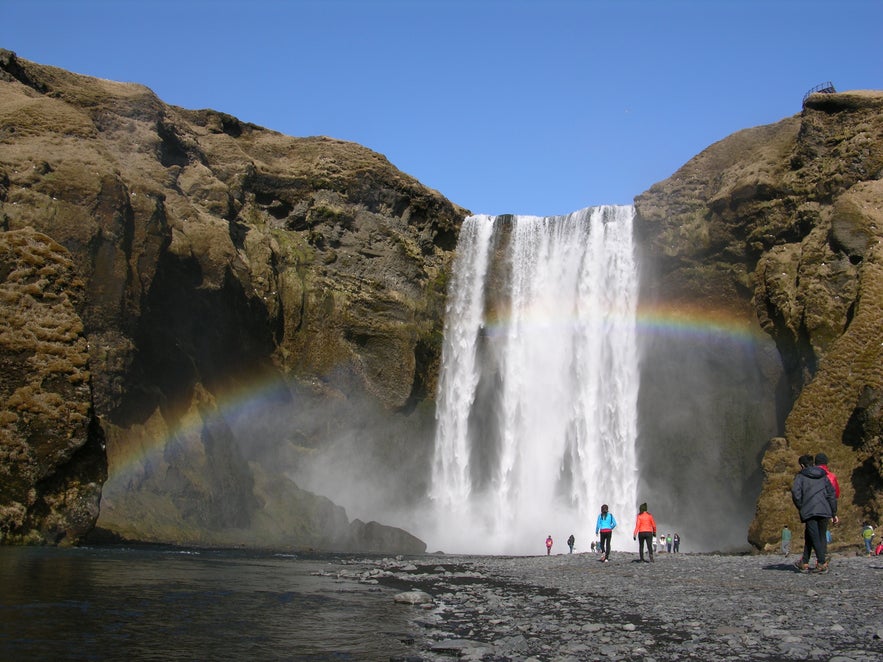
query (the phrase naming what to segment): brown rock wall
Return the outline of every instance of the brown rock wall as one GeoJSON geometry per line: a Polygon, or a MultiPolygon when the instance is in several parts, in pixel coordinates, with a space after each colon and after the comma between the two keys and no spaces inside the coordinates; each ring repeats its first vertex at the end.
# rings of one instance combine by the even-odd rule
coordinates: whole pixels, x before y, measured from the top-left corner
{"type": "MultiPolygon", "coordinates": [[[[424,494],[447,273],[464,211],[394,168],[383,156],[356,145],[323,137],[291,138],[213,111],[171,108],[142,86],[98,80],[28,62],[0,50],[0,282],[4,303],[0,326],[2,472],[0,527],[6,541],[77,542],[95,523],[110,536],[192,544],[267,544],[349,549],[416,544],[400,531],[352,522],[326,495],[348,488],[355,503],[381,483],[388,491],[371,497],[393,510],[424,494]],[[362,470],[349,485],[334,485],[336,462],[357,463],[362,470]]],[[[647,482],[663,509],[712,500],[757,506],[748,539],[759,548],[774,544],[784,520],[797,526],[787,493],[797,454],[825,450],[844,487],[841,510],[847,531],[882,516],[881,417],[881,237],[883,198],[883,93],[851,92],[809,97],[801,114],[772,125],[743,130],[713,145],[636,199],[638,236],[645,264],[643,301],[679,316],[724,319],[751,348],[734,351],[717,332],[699,349],[683,338],[658,340],[657,355],[679,360],[645,360],[641,423],[645,466],[678,465],[678,476],[652,471],[647,482]],[[673,395],[682,391],[703,395],[688,404],[673,395]]]]}
{"type": "MultiPolygon", "coordinates": [[[[113,534],[145,539],[182,541],[191,526],[195,543],[255,538],[277,544],[282,533],[268,523],[285,508],[301,514],[303,536],[286,536],[285,544],[328,547],[341,536],[321,529],[324,510],[308,505],[312,496],[292,486],[293,503],[262,504],[252,465],[273,442],[285,449],[291,471],[308,458],[288,448],[294,438],[315,449],[335,436],[334,426],[355,426],[364,411],[382,411],[399,420],[403,435],[423,427],[426,411],[418,406],[434,385],[442,317],[444,277],[464,211],[396,169],[382,156],[352,143],[323,138],[290,138],[212,111],[189,111],[165,105],[144,86],[103,81],[28,62],[0,50],[0,226],[7,233],[30,230],[43,233],[67,253],[82,294],[72,305],[82,321],[90,371],[84,387],[92,408],[76,438],[82,446],[89,430],[107,437],[108,478],[99,525],[113,534]],[[228,401],[259,384],[273,384],[286,415],[275,430],[258,421],[273,438],[250,444],[229,428],[228,401]],[[311,410],[331,401],[343,413],[322,426],[313,421],[311,410]],[[161,459],[146,459],[159,443],[161,459]],[[167,489],[161,507],[153,496],[167,489]]],[[[360,443],[385,443],[378,434],[360,443]]]]}
{"type": "Polygon", "coordinates": [[[764,478],[748,540],[760,548],[776,544],[783,523],[799,526],[788,494],[799,454],[826,451],[844,489],[840,504],[845,530],[857,532],[863,520],[879,521],[883,480],[880,468],[880,383],[883,378],[883,328],[880,261],[883,197],[883,93],[862,91],[809,97],[801,114],[772,125],[743,131],[713,145],[668,179],[637,198],[639,230],[660,277],[647,285],[648,295],[670,302],[698,302],[723,309],[761,327],[776,342],[788,391],[782,403],[784,426],[766,448],[762,463],[764,478]]]}
{"type": "Polygon", "coordinates": [[[83,297],[83,285],[77,275],[69,252],[47,236],[29,228],[0,233],[0,368],[0,541],[18,543],[47,541],[64,544],[74,543],[92,527],[98,512],[101,487],[106,471],[102,434],[94,424],[90,397],[87,341],[77,307],[83,297]]]}

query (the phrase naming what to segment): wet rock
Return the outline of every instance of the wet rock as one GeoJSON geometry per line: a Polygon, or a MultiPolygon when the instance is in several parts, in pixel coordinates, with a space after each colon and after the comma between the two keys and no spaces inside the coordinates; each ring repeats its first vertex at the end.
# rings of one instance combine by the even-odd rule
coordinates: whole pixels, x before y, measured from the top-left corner
{"type": "Polygon", "coordinates": [[[433,603],[433,597],[422,591],[414,590],[413,591],[403,592],[394,596],[394,601],[400,603],[414,604],[415,605],[433,603]]]}

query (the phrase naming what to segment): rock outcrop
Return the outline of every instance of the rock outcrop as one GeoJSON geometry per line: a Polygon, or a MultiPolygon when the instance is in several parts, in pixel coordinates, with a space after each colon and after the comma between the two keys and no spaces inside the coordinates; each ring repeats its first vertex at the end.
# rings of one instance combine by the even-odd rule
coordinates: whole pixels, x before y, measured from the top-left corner
{"type": "Polygon", "coordinates": [[[3,312],[0,319],[0,433],[0,531],[4,536],[17,531],[22,542],[60,542],[81,537],[90,531],[98,514],[98,501],[107,472],[101,430],[93,422],[89,382],[88,349],[83,322],[77,311],[82,304],[83,286],[68,251],[45,235],[26,227],[18,232],[0,232],[0,294],[3,312]]]}
{"type": "Polygon", "coordinates": [[[433,392],[442,329],[445,277],[464,211],[393,167],[383,156],[357,145],[321,137],[291,138],[210,110],[191,111],[166,105],[144,86],[95,79],[26,61],[0,50],[0,271],[5,299],[0,350],[3,471],[14,478],[0,487],[0,530],[6,541],[78,541],[95,521],[104,482],[98,527],[108,534],[141,540],[207,544],[254,544],[357,549],[347,518],[327,499],[303,490],[291,478],[315,454],[320,438],[341,440],[359,430],[362,447],[375,445],[373,457],[395,458],[426,429],[426,397],[433,392]],[[381,436],[370,428],[379,411],[396,422],[381,436]],[[248,419],[235,405],[257,401],[265,408],[248,419]],[[332,414],[314,418],[318,406],[332,414]],[[283,449],[268,450],[281,436],[283,449]]]}
{"type": "Polygon", "coordinates": [[[883,514],[883,405],[883,96],[883,92],[859,91],[808,96],[801,114],[773,125],[744,130],[709,147],[668,179],[637,198],[638,226],[644,249],[655,264],[657,278],[648,287],[648,295],[678,305],[724,310],[751,326],[760,326],[774,341],[781,364],[782,386],[778,391],[781,430],[772,441],[763,440],[763,482],[748,538],[757,548],[769,548],[777,542],[783,524],[798,525],[789,490],[799,454],[825,451],[843,489],[839,509],[846,537],[856,538],[863,520],[878,522],[883,514]]]}

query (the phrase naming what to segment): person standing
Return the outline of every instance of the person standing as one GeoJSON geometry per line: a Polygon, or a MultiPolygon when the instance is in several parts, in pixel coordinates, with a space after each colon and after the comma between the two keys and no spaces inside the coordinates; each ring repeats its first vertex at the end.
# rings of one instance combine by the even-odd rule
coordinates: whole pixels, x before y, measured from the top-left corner
{"type": "Polygon", "coordinates": [[[573,534],[571,534],[568,539],[567,541],[568,547],[569,545],[570,555],[571,553],[572,555],[575,542],[575,538],[573,534]]]}
{"type": "Polygon", "coordinates": [[[545,542],[546,547],[547,551],[547,555],[550,555],[551,549],[553,545],[553,540],[551,534],[549,534],[545,542]]]}
{"type": "Polygon", "coordinates": [[[680,538],[678,533],[674,533],[673,544],[673,552],[675,553],[679,553],[680,538]]]}
{"type": "Polygon", "coordinates": [[[803,573],[810,572],[809,560],[814,550],[817,562],[814,571],[820,573],[828,572],[826,533],[829,519],[837,523],[837,501],[834,487],[823,468],[814,465],[814,458],[809,455],[803,455],[798,459],[801,469],[795,477],[792,486],[792,499],[805,526],[804,539],[804,547],[802,557],[794,564],[803,573]]]}
{"type": "Polygon", "coordinates": [[[609,511],[608,505],[604,504],[601,508],[601,512],[598,517],[596,524],[596,534],[600,534],[600,543],[602,556],[600,562],[608,562],[610,551],[610,547],[613,529],[617,526],[615,518],[609,511]]]}
{"type": "Polygon", "coordinates": [[[836,474],[828,468],[828,458],[826,454],[822,452],[815,454],[814,460],[814,464],[824,470],[835,491],[835,498],[840,499],[840,486],[836,474]]]}
{"type": "Polygon", "coordinates": [[[863,526],[862,533],[862,538],[866,548],[867,556],[872,556],[872,540],[875,534],[873,526],[866,522],[863,526]]]}
{"type": "Polygon", "coordinates": [[[633,535],[633,539],[638,540],[639,546],[640,560],[647,562],[654,562],[653,543],[657,533],[655,520],[649,511],[646,503],[642,503],[640,506],[633,535]],[[644,548],[645,544],[650,559],[645,561],[644,554],[644,548]]]}
{"type": "Polygon", "coordinates": [[[792,533],[788,525],[784,525],[781,536],[781,546],[782,554],[787,557],[790,553],[790,549],[792,537],[792,533]]]}
{"type": "Polygon", "coordinates": [[[672,535],[671,533],[668,533],[666,537],[666,549],[667,553],[671,553],[672,551],[673,540],[672,535]]]}

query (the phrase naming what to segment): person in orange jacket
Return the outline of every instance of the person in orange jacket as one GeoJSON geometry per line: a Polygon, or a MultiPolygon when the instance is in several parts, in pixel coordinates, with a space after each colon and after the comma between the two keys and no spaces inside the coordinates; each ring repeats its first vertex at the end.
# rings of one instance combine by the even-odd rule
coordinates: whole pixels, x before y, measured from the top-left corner
{"type": "Polygon", "coordinates": [[[633,536],[634,539],[639,541],[639,546],[640,560],[646,562],[654,562],[653,549],[653,541],[657,534],[657,530],[656,523],[645,502],[640,505],[633,536]],[[645,560],[644,555],[644,545],[646,544],[649,555],[649,561],[645,560]]]}

